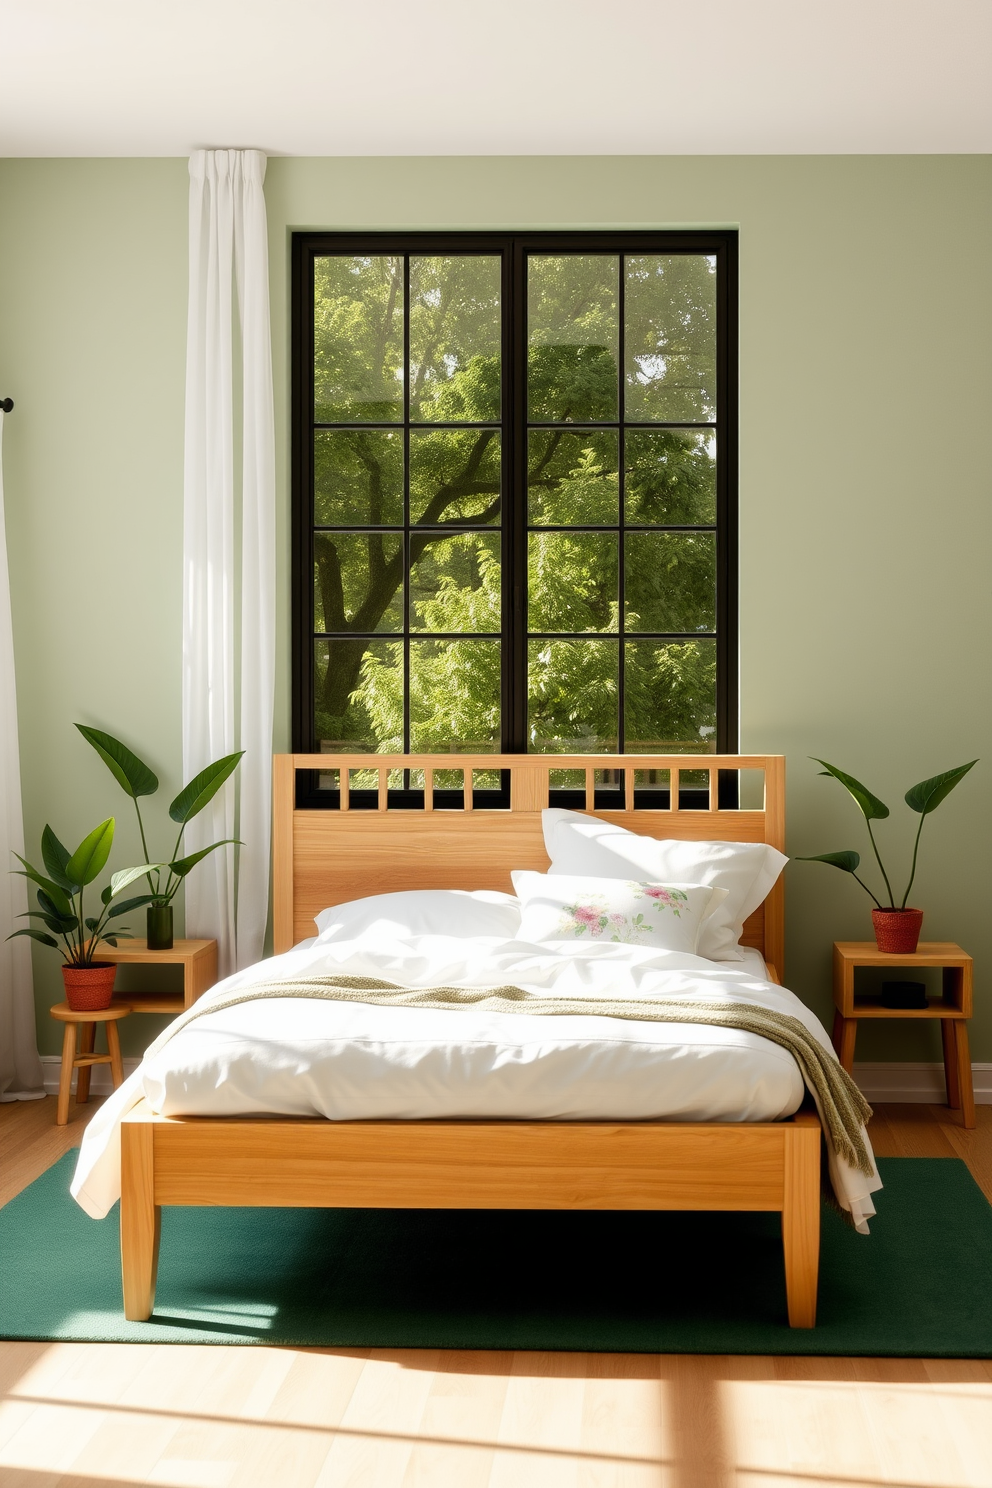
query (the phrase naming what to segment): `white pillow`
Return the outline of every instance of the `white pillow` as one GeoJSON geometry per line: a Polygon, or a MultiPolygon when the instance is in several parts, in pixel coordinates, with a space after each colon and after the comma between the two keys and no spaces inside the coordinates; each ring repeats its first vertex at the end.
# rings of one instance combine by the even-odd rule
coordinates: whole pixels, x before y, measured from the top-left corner
{"type": "Polygon", "coordinates": [[[743,961],[739,946],[744,921],[761,905],[789,859],[768,844],[712,841],[693,841],[645,837],[603,820],[583,813],[554,808],[543,811],[543,830],[552,875],[585,875],[656,882],[706,884],[727,889],[727,896],[707,920],[699,940],[698,955],[717,961],[743,961]]]}
{"type": "Polygon", "coordinates": [[[511,939],[517,935],[520,922],[520,906],[515,896],[497,891],[420,890],[388,893],[350,901],[323,910],[314,918],[319,932],[317,943],[356,938],[370,930],[404,938],[419,935],[445,935],[459,938],[492,937],[511,939]]]}
{"type": "Polygon", "coordinates": [[[612,878],[576,876],[551,876],[529,871],[517,871],[510,874],[523,910],[518,938],[531,943],[553,941],[616,942],[695,954],[702,923],[716,898],[724,899],[724,891],[693,884],[656,884],[612,878]]]}

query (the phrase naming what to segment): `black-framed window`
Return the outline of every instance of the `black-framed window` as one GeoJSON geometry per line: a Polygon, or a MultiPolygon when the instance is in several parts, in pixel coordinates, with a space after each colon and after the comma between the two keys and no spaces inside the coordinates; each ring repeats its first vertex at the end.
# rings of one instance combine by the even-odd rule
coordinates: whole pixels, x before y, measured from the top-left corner
{"type": "Polygon", "coordinates": [[[736,233],[419,234],[295,234],[293,259],[294,415],[294,748],[322,752],[709,752],[736,748],[736,233]]]}

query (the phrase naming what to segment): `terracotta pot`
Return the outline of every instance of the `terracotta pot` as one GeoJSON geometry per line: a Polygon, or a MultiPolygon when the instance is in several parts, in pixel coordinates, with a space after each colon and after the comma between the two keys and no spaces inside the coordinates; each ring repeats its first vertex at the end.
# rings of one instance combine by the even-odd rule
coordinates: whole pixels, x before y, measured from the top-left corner
{"type": "Polygon", "coordinates": [[[877,948],[883,953],[896,954],[914,954],[917,948],[923,921],[923,910],[907,908],[902,910],[890,909],[872,909],[872,918],[877,948]]]}
{"type": "Polygon", "coordinates": [[[117,967],[109,963],[97,963],[88,967],[62,966],[62,972],[67,1002],[73,1011],[96,1011],[108,1008],[111,1004],[117,967]]]}

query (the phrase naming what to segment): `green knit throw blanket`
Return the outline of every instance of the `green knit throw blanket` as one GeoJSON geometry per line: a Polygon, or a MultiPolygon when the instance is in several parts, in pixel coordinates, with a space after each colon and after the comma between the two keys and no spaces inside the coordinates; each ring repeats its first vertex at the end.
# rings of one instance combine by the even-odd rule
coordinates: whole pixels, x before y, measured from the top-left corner
{"type": "Polygon", "coordinates": [[[851,1077],[797,1018],[750,1003],[710,1002],[664,997],[609,999],[540,996],[511,985],[483,988],[438,986],[410,989],[373,978],[354,976],[325,976],[257,984],[232,992],[217,1000],[194,1005],[177,1018],[147,1050],[146,1059],[198,1017],[255,1000],[284,998],[324,1000],[403,1008],[463,1009],[542,1016],[598,1016],[645,1022],[700,1024],[738,1029],[763,1037],[785,1048],[796,1060],[806,1085],[815,1096],[834,1152],[869,1177],[874,1170],[862,1129],[873,1112],[851,1077]]]}

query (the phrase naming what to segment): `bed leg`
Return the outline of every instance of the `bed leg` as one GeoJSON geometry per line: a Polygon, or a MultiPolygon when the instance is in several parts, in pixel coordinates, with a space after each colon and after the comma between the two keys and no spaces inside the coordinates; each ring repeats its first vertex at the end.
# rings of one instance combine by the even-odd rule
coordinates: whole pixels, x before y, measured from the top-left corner
{"type": "Polygon", "coordinates": [[[821,1128],[817,1118],[803,1114],[784,1129],[784,1188],[782,1218],[782,1229],[789,1326],[795,1328],[815,1327],[816,1315],[820,1234],[820,1154],[821,1128]]]}
{"type": "Polygon", "coordinates": [[[120,1218],[122,1273],[125,1318],[142,1322],[150,1317],[154,1304],[159,1246],[161,1210],[154,1202],[154,1165],[153,1126],[145,1122],[124,1120],[121,1127],[122,1159],[121,1165],[122,1185],[120,1218]]]}

